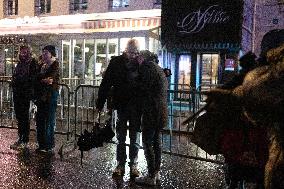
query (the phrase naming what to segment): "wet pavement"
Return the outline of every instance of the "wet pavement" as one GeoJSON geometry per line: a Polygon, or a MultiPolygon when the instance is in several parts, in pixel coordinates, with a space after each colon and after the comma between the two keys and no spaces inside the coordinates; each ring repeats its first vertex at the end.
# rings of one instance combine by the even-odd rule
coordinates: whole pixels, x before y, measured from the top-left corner
{"type": "MultiPolygon", "coordinates": [[[[31,137],[28,150],[18,151],[11,150],[9,147],[17,138],[17,130],[13,129],[0,128],[0,188],[10,189],[15,188],[36,188],[49,189],[58,188],[67,189],[80,188],[84,189],[93,188],[97,189],[128,188],[154,188],[209,189],[221,189],[226,188],[224,177],[224,173],[222,165],[165,154],[162,155],[161,180],[161,185],[154,187],[138,186],[129,179],[129,169],[127,165],[126,170],[126,175],[121,179],[116,179],[112,178],[112,170],[116,167],[115,158],[115,144],[107,144],[103,147],[94,149],[84,153],[83,164],[81,165],[80,153],[77,149],[73,151],[71,145],[65,149],[63,159],[57,154],[60,146],[66,140],[66,136],[56,135],[56,143],[55,156],[51,156],[35,153],[36,146],[35,137],[35,132],[31,132],[31,137]]],[[[146,163],[142,149],[139,153],[138,167],[142,174],[146,174],[146,163]]]]}

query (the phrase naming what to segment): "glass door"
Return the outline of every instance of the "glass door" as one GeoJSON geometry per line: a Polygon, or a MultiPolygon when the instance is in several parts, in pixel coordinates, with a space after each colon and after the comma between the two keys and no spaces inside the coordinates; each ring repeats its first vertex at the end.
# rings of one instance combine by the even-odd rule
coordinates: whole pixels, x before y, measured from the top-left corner
{"type": "Polygon", "coordinates": [[[216,86],[218,83],[218,73],[219,63],[220,58],[219,54],[202,54],[201,61],[201,86],[203,90],[207,90],[213,87],[217,87],[216,86]]]}
{"type": "Polygon", "coordinates": [[[179,66],[177,67],[179,67],[177,79],[178,79],[177,86],[178,84],[177,89],[180,90],[189,90],[190,88],[191,70],[191,56],[188,54],[184,54],[179,56],[178,64],[179,66]]]}
{"type": "Polygon", "coordinates": [[[70,67],[71,63],[71,40],[63,40],[62,43],[62,62],[61,60],[62,68],[61,66],[62,72],[62,78],[71,78],[71,65],[70,67]]]}

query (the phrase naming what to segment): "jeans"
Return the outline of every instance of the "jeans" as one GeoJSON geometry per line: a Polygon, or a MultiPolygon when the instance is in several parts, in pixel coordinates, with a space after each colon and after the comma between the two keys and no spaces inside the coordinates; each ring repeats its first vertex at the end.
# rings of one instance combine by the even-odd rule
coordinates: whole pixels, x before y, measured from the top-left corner
{"type": "Polygon", "coordinates": [[[55,144],[54,143],[54,133],[56,121],[57,96],[58,98],[59,93],[56,91],[51,91],[51,96],[49,100],[45,102],[40,100],[36,103],[37,107],[36,121],[37,133],[37,138],[38,144],[40,149],[44,149],[48,150],[53,148],[55,144]]]}
{"type": "Polygon", "coordinates": [[[154,102],[153,104],[148,106],[148,107],[143,109],[142,124],[142,139],[145,157],[147,163],[148,173],[150,177],[154,177],[156,173],[160,171],[161,161],[161,139],[160,132],[164,125],[163,116],[160,110],[156,108],[155,109],[154,102]]]}
{"type": "Polygon", "coordinates": [[[119,164],[120,165],[124,166],[126,162],[127,157],[126,152],[126,146],[125,141],[126,143],[127,127],[127,122],[129,119],[129,136],[130,140],[129,153],[130,164],[129,162],[129,166],[136,165],[137,161],[137,157],[140,146],[139,144],[140,140],[140,131],[139,133],[140,126],[140,122],[137,123],[138,117],[136,120],[131,118],[130,112],[128,107],[124,107],[122,108],[118,108],[117,113],[118,120],[117,121],[116,132],[118,141],[117,150],[117,160],[119,164]]]}
{"type": "Polygon", "coordinates": [[[18,124],[18,130],[19,142],[29,143],[30,125],[29,109],[30,107],[30,97],[29,97],[15,93],[13,93],[13,97],[15,114],[18,124]]]}
{"type": "Polygon", "coordinates": [[[142,130],[142,138],[144,150],[144,152],[147,164],[149,176],[154,177],[155,174],[160,171],[161,159],[161,141],[160,130],[162,130],[158,127],[153,127],[155,126],[151,127],[144,127],[142,130]]]}

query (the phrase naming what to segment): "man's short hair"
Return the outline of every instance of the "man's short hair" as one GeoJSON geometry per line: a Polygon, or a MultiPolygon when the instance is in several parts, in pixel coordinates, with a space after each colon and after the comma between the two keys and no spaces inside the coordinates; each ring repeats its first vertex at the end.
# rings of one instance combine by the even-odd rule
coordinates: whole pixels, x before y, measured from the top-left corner
{"type": "Polygon", "coordinates": [[[130,53],[139,53],[139,44],[138,40],[134,39],[130,39],[127,43],[126,47],[125,52],[130,53]]]}

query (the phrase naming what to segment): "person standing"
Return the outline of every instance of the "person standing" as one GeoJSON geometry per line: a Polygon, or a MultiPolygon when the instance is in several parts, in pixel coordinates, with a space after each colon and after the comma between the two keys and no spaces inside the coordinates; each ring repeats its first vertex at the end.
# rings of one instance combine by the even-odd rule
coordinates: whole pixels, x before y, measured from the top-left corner
{"type": "Polygon", "coordinates": [[[140,52],[140,55],[138,59],[139,64],[139,75],[137,83],[141,93],[142,123],[141,127],[142,131],[142,139],[145,157],[147,162],[148,175],[141,177],[136,178],[135,181],[137,184],[156,185],[160,180],[161,152],[161,138],[160,133],[161,129],[167,125],[168,114],[167,109],[167,92],[168,84],[166,76],[163,69],[158,65],[158,61],[155,55],[149,51],[145,50],[140,52]]]}
{"type": "Polygon", "coordinates": [[[54,140],[54,133],[56,121],[57,98],[59,94],[58,90],[59,88],[59,63],[56,59],[56,54],[55,47],[51,45],[48,45],[43,48],[41,58],[41,64],[40,64],[37,76],[36,95],[36,100],[35,102],[37,106],[36,122],[38,147],[35,152],[53,153],[53,149],[55,145],[54,140]]]}
{"type": "Polygon", "coordinates": [[[16,67],[12,76],[12,82],[13,96],[14,108],[18,126],[18,139],[15,143],[10,146],[11,149],[15,149],[26,148],[29,141],[30,125],[30,115],[29,117],[30,102],[33,97],[33,86],[36,73],[37,62],[32,56],[31,48],[26,45],[20,46],[19,55],[19,61],[16,67]]]}
{"type": "Polygon", "coordinates": [[[123,176],[125,172],[125,167],[127,155],[126,154],[126,139],[128,126],[126,125],[129,120],[129,135],[130,139],[129,154],[130,177],[136,177],[140,175],[140,173],[137,168],[137,159],[138,151],[140,147],[139,143],[140,139],[140,122],[138,123],[131,119],[130,108],[129,102],[133,95],[133,90],[129,82],[128,74],[135,64],[134,62],[139,52],[139,48],[138,41],[134,39],[130,39],[127,44],[126,50],[124,51],[122,55],[112,58],[107,68],[98,92],[98,97],[96,105],[97,111],[101,112],[107,99],[109,96],[111,90],[112,92],[113,109],[117,110],[117,118],[116,131],[118,143],[116,153],[117,166],[113,172],[113,176],[123,176]]]}

